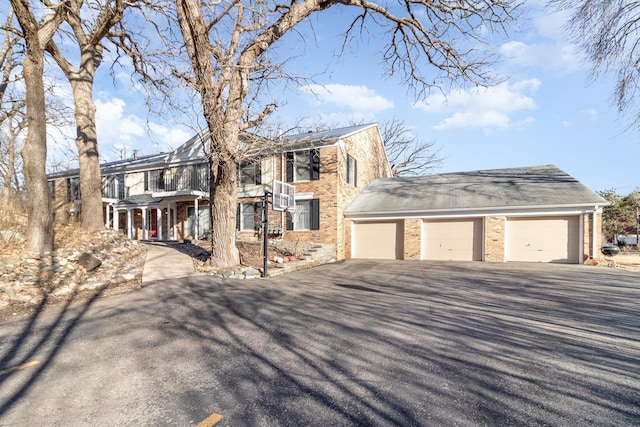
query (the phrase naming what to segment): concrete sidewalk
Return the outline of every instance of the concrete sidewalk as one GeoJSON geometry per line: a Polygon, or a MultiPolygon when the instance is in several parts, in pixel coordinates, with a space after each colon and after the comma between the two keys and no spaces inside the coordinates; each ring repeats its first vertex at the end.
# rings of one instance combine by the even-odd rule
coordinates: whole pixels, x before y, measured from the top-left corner
{"type": "Polygon", "coordinates": [[[166,242],[142,242],[148,250],[142,276],[142,282],[143,284],[158,280],[171,279],[197,275],[201,274],[195,271],[192,258],[185,253],[180,251],[180,243],[166,242]]]}

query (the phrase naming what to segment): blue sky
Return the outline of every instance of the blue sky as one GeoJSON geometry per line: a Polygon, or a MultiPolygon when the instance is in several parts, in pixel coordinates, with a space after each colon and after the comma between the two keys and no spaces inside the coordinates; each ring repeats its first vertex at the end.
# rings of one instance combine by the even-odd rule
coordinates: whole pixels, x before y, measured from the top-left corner
{"type": "MultiPolygon", "coordinates": [[[[640,186],[635,163],[640,161],[640,142],[637,131],[625,131],[629,121],[619,117],[611,99],[614,81],[606,76],[592,82],[589,78],[589,67],[584,63],[578,50],[568,42],[561,28],[567,16],[549,14],[540,1],[532,0],[517,28],[510,28],[508,38],[496,39],[496,51],[502,59],[493,69],[506,79],[495,87],[449,90],[417,101],[397,79],[384,77],[384,68],[378,55],[380,36],[371,35],[351,46],[346,55],[337,57],[341,41],[338,36],[344,29],[344,17],[337,13],[320,15],[304,28],[305,42],[298,36],[287,41],[279,50],[295,55],[289,69],[302,74],[316,73],[315,82],[299,87],[290,87],[274,95],[286,101],[272,119],[286,125],[305,118],[309,124],[321,122],[336,126],[363,121],[368,122],[400,119],[422,139],[434,140],[445,160],[436,173],[554,164],[595,190],[615,189],[625,195],[640,186]],[[315,32],[310,36],[310,24],[315,32]]],[[[140,88],[131,88],[128,74],[123,71],[115,88],[105,69],[100,71],[106,76],[96,87],[98,129],[103,160],[115,160],[123,149],[148,154],[174,148],[190,137],[194,129],[187,126],[185,118],[176,118],[176,122],[148,117],[140,88]]]]}

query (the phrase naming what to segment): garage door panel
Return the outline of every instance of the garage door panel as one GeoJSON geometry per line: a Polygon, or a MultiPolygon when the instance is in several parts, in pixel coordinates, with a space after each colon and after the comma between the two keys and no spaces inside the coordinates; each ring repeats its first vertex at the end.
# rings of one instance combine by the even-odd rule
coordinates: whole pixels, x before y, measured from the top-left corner
{"type": "Polygon", "coordinates": [[[531,218],[508,218],[507,225],[506,261],[542,262],[573,263],[579,263],[579,217],[571,216],[567,217],[531,218]]]}
{"type": "Polygon", "coordinates": [[[478,261],[482,260],[482,238],[483,234],[482,223],[482,219],[478,218],[472,219],[446,220],[432,220],[423,222],[422,244],[422,258],[428,260],[448,260],[471,261],[478,261]]]}
{"type": "Polygon", "coordinates": [[[358,222],[354,223],[352,246],[352,258],[359,259],[402,259],[404,251],[403,236],[404,230],[402,221],[396,221],[394,222],[358,222]]]}

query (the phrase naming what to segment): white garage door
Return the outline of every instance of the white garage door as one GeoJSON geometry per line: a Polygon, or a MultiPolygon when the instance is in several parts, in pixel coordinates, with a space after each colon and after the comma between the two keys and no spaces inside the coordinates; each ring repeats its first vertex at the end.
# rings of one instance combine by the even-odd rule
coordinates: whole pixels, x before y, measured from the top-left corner
{"type": "Polygon", "coordinates": [[[579,234],[579,216],[569,216],[567,217],[530,218],[509,218],[507,222],[506,243],[506,261],[579,263],[579,249],[580,241],[579,234]]]}
{"type": "Polygon", "coordinates": [[[357,259],[402,259],[404,250],[403,239],[403,221],[395,222],[358,222],[354,223],[352,243],[352,258],[357,259]]]}
{"type": "Polygon", "coordinates": [[[422,259],[429,260],[482,261],[482,243],[483,239],[482,218],[475,219],[437,220],[423,222],[422,243],[422,259]]]}

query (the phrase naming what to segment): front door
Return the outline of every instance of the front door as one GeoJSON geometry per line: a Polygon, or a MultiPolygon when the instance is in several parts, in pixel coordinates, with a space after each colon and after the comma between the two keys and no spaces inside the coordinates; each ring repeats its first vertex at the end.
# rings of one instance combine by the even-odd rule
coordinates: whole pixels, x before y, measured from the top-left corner
{"type": "Polygon", "coordinates": [[[149,212],[149,230],[150,232],[149,237],[152,239],[157,239],[158,237],[158,225],[157,210],[155,209],[151,209],[147,212],[149,212]]]}

